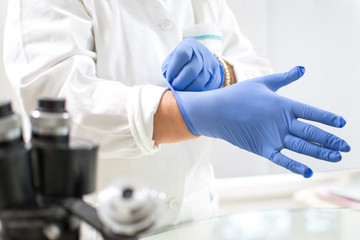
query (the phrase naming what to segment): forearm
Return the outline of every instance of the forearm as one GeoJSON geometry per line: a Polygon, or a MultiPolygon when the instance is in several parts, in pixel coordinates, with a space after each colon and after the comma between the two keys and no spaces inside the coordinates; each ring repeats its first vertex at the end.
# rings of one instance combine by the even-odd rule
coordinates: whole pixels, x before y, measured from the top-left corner
{"type": "MultiPolygon", "coordinates": [[[[153,140],[155,141],[155,145],[166,143],[171,143],[189,140],[199,137],[190,132],[186,125],[185,121],[184,121],[174,96],[171,91],[166,91],[163,95],[159,104],[156,114],[154,115],[154,119],[153,140]]],[[[237,83],[236,77],[233,66],[227,62],[229,68],[231,76],[231,84],[237,83]]]]}
{"type": "Polygon", "coordinates": [[[171,143],[189,140],[199,137],[190,132],[185,123],[181,114],[174,96],[171,91],[166,91],[162,97],[159,105],[157,111],[154,116],[154,122],[153,139],[156,145],[167,143],[171,143]]]}

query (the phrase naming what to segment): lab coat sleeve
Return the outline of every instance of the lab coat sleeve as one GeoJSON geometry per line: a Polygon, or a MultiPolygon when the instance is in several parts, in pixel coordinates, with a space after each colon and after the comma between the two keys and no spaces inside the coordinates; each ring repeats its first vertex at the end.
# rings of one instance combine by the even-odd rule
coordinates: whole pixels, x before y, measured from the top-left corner
{"type": "Polygon", "coordinates": [[[225,60],[234,66],[235,76],[236,74],[237,81],[245,80],[260,76],[272,74],[273,73],[272,68],[268,60],[262,57],[258,56],[255,52],[251,43],[242,33],[237,22],[233,12],[227,4],[225,0],[216,0],[216,8],[218,11],[218,23],[221,29],[223,35],[222,46],[222,55],[225,60]]]}
{"type": "Polygon", "coordinates": [[[41,96],[66,98],[68,111],[72,114],[73,128],[72,134],[92,139],[100,144],[102,157],[107,158],[120,157],[127,158],[153,154],[158,150],[152,139],[153,127],[153,118],[165,88],[149,85],[129,87],[122,84],[119,79],[111,80],[98,78],[96,74],[96,53],[94,49],[93,26],[92,20],[81,1],[77,0],[67,1],[39,0],[15,0],[9,2],[7,22],[5,33],[4,52],[4,61],[7,74],[16,91],[21,98],[24,107],[27,112],[36,107],[36,99],[41,96]]]}

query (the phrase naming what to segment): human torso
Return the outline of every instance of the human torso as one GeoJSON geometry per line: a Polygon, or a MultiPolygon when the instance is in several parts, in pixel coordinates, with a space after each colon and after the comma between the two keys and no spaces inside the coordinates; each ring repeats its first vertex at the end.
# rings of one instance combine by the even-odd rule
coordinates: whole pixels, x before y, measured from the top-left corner
{"type": "MultiPolygon", "coordinates": [[[[189,0],[184,1],[136,0],[105,0],[101,1],[83,1],[94,21],[94,35],[97,57],[96,61],[97,67],[97,76],[112,81],[120,81],[129,86],[148,84],[166,86],[166,82],[162,75],[161,64],[166,57],[195,25],[199,20],[193,10],[193,2],[189,0]]],[[[167,194],[167,207],[160,224],[174,224],[181,221],[211,216],[216,212],[216,206],[213,171],[209,160],[211,153],[212,143],[211,139],[202,138],[188,142],[164,145],[157,154],[136,159],[119,159],[103,160],[100,165],[100,176],[102,180],[101,187],[118,176],[131,174],[144,179],[167,194]],[[113,165],[109,171],[108,165],[113,165]]],[[[209,18],[204,20],[206,25],[212,25],[215,19],[209,18]]],[[[219,43],[215,40],[215,45],[219,43]]]]}

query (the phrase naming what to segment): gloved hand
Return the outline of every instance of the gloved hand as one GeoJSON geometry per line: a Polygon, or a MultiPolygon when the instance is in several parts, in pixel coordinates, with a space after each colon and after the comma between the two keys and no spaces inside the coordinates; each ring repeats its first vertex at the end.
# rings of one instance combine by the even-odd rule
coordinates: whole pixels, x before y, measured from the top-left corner
{"type": "Polygon", "coordinates": [[[173,87],[175,90],[196,91],[204,91],[216,89],[222,86],[224,79],[224,69],[219,61],[206,47],[196,40],[191,38],[188,38],[184,40],[171,52],[162,65],[162,69],[163,75],[166,79],[173,87]]]}
{"type": "Polygon", "coordinates": [[[196,135],[202,135],[225,140],[236,146],[264,157],[283,167],[295,173],[300,174],[307,178],[312,176],[313,172],[310,168],[283,155],[280,151],[284,148],[320,159],[332,162],[340,161],[342,157],[339,151],[350,152],[350,146],[343,140],[312,125],[298,120],[300,118],[318,122],[335,127],[343,127],[346,123],[342,117],[334,114],[278,95],[275,91],[301,77],[306,70],[302,67],[295,67],[288,72],[261,77],[237,83],[228,87],[206,92],[185,92],[172,90],[176,99],[182,115],[190,131],[196,135]]]}

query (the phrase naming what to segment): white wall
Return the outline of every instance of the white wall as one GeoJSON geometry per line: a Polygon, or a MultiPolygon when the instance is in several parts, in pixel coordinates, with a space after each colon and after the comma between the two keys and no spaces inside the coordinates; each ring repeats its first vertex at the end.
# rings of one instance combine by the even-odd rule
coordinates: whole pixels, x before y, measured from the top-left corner
{"type": "MultiPolygon", "coordinates": [[[[358,71],[360,64],[360,1],[355,0],[227,0],[234,11],[244,34],[253,42],[255,50],[261,55],[269,58],[276,72],[286,71],[296,65],[304,65],[307,69],[307,73],[301,80],[279,91],[279,94],[340,114],[348,121],[345,128],[340,130],[317,125],[346,139],[352,147],[352,152],[343,155],[343,161],[335,164],[313,159],[297,154],[288,154],[288,156],[305,163],[312,167],[316,171],[327,171],[360,167],[360,141],[358,137],[360,133],[360,84],[358,71]]],[[[284,172],[280,168],[265,164],[264,160],[230,146],[220,143],[222,147],[221,152],[217,151],[214,160],[216,172],[218,177],[244,175],[256,173],[262,174],[284,172]]]]}
{"type": "MultiPolygon", "coordinates": [[[[343,115],[347,122],[346,128],[340,130],[327,127],[326,128],[347,140],[352,147],[352,151],[348,154],[343,154],[344,158],[340,164],[330,164],[320,161],[314,165],[316,170],[335,170],[339,168],[351,168],[360,166],[360,142],[359,138],[360,130],[360,84],[358,72],[360,64],[360,1],[356,0],[305,0],[299,1],[271,0],[274,4],[269,5],[269,24],[272,35],[269,39],[269,56],[276,70],[284,70],[296,64],[302,64],[306,66],[308,71],[304,79],[280,92],[280,93],[306,103],[343,115]]],[[[304,162],[310,164],[315,161],[308,158],[304,158],[304,162]]]]}
{"type": "MultiPolygon", "coordinates": [[[[328,129],[346,139],[353,148],[350,154],[345,154],[342,162],[338,164],[330,164],[294,154],[288,155],[306,163],[316,171],[324,171],[356,167],[360,167],[360,152],[359,147],[360,141],[357,137],[360,133],[360,112],[359,101],[360,83],[357,72],[360,65],[360,0],[227,0],[234,11],[243,32],[253,43],[256,50],[260,55],[268,57],[271,61],[276,72],[285,71],[296,65],[304,65],[307,69],[306,75],[299,81],[278,92],[282,95],[341,114],[348,122],[347,126],[341,130],[328,129]]],[[[218,177],[228,177],[287,172],[268,161],[234,147],[221,141],[217,141],[218,148],[215,152],[213,162],[218,177]]],[[[0,62],[0,99],[14,99],[14,94],[5,76],[1,57],[0,62]]],[[[7,0],[1,0],[0,5],[0,55],[2,57],[3,35],[3,29],[6,10],[7,0]]]]}

